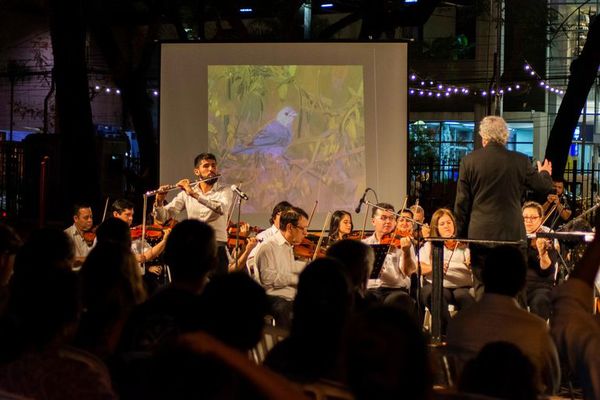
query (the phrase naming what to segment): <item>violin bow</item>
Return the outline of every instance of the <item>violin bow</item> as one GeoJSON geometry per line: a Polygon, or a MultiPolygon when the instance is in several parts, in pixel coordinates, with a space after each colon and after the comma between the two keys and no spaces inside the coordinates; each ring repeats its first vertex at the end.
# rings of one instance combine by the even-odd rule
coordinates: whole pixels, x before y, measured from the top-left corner
{"type": "MultiPolygon", "coordinates": [[[[395,227],[391,237],[390,245],[389,245],[387,253],[390,254],[393,246],[393,242],[396,236],[397,228],[395,227]]],[[[402,214],[406,209],[407,202],[408,200],[408,196],[405,196],[405,197],[402,208],[398,214],[402,215],[402,214]]]]}
{"type": "Polygon", "coordinates": [[[312,220],[315,213],[316,209],[318,205],[318,200],[315,200],[315,203],[313,207],[310,215],[308,221],[308,225],[306,226],[310,226],[312,220]]]}
{"type": "Polygon", "coordinates": [[[103,214],[102,221],[100,222],[104,222],[104,220],[105,220],[108,208],[108,206],[110,198],[111,197],[107,196],[105,203],[103,214]]]}
{"type": "Polygon", "coordinates": [[[326,216],[324,224],[322,228],[321,235],[316,246],[315,251],[311,260],[311,262],[315,260],[321,247],[323,241],[324,235],[324,233],[331,217],[331,212],[328,212],[326,216]]]}

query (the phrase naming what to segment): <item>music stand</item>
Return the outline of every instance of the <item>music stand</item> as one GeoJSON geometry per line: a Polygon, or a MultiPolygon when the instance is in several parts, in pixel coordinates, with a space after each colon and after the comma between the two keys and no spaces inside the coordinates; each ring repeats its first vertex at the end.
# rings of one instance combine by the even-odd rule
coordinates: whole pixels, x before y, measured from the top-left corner
{"type": "Polygon", "coordinates": [[[484,244],[492,246],[503,245],[521,245],[525,242],[522,240],[515,241],[497,240],[485,240],[469,239],[430,237],[422,240],[431,242],[432,248],[432,290],[431,313],[432,318],[431,329],[431,343],[436,344],[441,343],[441,309],[443,305],[442,299],[443,293],[443,243],[447,240],[452,240],[464,243],[484,244]]]}
{"type": "Polygon", "coordinates": [[[372,271],[369,279],[378,279],[380,275],[383,265],[389,249],[389,245],[385,244],[373,244],[369,246],[374,250],[375,258],[372,271]]]}

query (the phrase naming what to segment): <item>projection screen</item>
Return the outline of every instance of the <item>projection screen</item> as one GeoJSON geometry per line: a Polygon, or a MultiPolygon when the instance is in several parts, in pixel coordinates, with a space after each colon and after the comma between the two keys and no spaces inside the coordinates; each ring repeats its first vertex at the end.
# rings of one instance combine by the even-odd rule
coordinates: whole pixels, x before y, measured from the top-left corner
{"type": "Polygon", "coordinates": [[[408,126],[407,95],[407,43],[164,43],[161,48],[160,115],[160,181],[164,184],[172,184],[185,177],[193,179],[193,159],[198,153],[207,151],[216,154],[222,183],[239,185],[250,197],[242,206],[242,220],[267,228],[271,209],[279,201],[286,200],[310,212],[318,201],[311,229],[320,229],[327,212],[341,209],[353,212],[355,230],[361,227],[366,206],[359,217],[354,212],[358,201],[368,186],[378,194],[369,193],[366,200],[388,202],[400,209],[404,199],[407,183],[407,130],[408,126]]]}

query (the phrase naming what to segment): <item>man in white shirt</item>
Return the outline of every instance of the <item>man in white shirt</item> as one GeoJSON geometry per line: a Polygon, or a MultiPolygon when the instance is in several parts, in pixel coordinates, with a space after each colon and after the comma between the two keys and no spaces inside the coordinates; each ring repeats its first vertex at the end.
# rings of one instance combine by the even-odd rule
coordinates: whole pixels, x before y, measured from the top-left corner
{"type": "Polygon", "coordinates": [[[75,254],[75,259],[74,268],[79,269],[87,256],[95,244],[95,237],[91,242],[84,237],[84,233],[90,231],[93,225],[93,216],[91,208],[88,204],[75,204],[73,208],[73,225],[63,231],[69,236],[69,237],[74,246],[75,254]]]}
{"type": "MultiPolygon", "coordinates": [[[[410,276],[416,269],[416,255],[410,237],[395,236],[399,246],[392,246],[385,259],[378,277],[369,279],[368,286],[368,292],[379,301],[385,303],[394,303],[399,304],[408,311],[414,312],[414,303],[410,297],[409,292],[411,283],[410,276]]],[[[380,244],[384,236],[392,234],[396,228],[396,218],[393,205],[386,203],[378,203],[372,212],[372,223],[374,227],[374,234],[362,241],[369,245],[380,244]]],[[[412,212],[406,208],[400,213],[399,228],[408,232],[412,231],[412,212]]]]}
{"type": "MultiPolygon", "coordinates": [[[[279,231],[279,224],[281,213],[293,207],[292,204],[286,201],[281,201],[273,208],[271,217],[269,221],[272,225],[270,227],[261,232],[256,235],[257,245],[252,250],[248,256],[247,263],[247,267],[251,274],[258,274],[255,268],[255,257],[261,245],[269,238],[279,231]]],[[[256,275],[254,276],[256,280],[256,275]]]]}
{"type": "Polygon", "coordinates": [[[256,255],[255,259],[261,282],[270,298],[273,315],[278,325],[285,327],[290,326],[293,301],[295,297],[299,274],[303,268],[303,264],[299,264],[295,261],[293,248],[295,244],[300,244],[306,235],[308,227],[308,215],[303,209],[293,207],[283,212],[280,217],[280,229],[262,244],[256,255]]]}
{"type": "MultiPolygon", "coordinates": [[[[186,209],[188,219],[197,219],[207,223],[215,230],[218,248],[219,266],[217,272],[226,274],[229,262],[226,250],[227,240],[227,217],[233,202],[233,193],[230,187],[218,183],[218,174],[216,157],[210,153],[200,153],[194,160],[194,174],[200,179],[213,178],[191,186],[189,179],[182,179],[177,184],[182,190],[175,198],[165,205],[166,191],[160,192],[156,195],[156,200],[154,204],[154,212],[158,220],[164,221],[175,216],[186,209]]],[[[162,186],[158,189],[166,190],[167,186],[162,186]]]]}

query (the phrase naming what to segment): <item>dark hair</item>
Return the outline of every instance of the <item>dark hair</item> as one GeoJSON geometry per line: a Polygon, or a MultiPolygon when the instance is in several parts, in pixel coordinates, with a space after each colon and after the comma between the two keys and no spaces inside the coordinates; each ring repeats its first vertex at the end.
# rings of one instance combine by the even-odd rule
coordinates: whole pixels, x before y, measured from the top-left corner
{"type": "Polygon", "coordinates": [[[274,223],[275,218],[278,214],[283,212],[293,207],[292,204],[286,201],[282,201],[275,205],[273,209],[270,220],[269,221],[272,226],[274,223]]]}
{"type": "Polygon", "coordinates": [[[32,273],[34,276],[40,269],[49,267],[60,269],[71,269],[75,253],[73,245],[71,240],[66,233],[60,230],[49,228],[43,228],[33,232],[25,244],[19,250],[15,259],[15,278],[18,269],[27,274],[32,273]]]}
{"type": "Polygon", "coordinates": [[[285,230],[288,224],[292,224],[293,226],[297,226],[298,222],[301,217],[308,219],[308,215],[305,211],[298,207],[292,207],[287,210],[283,211],[280,217],[280,229],[285,230]]]}
{"type": "Polygon", "coordinates": [[[482,271],[482,278],[485,288],[485,292],[499,294],[514,297],[522,290],[525,285],[527,268],[524,256],[520,250],[516,247],[508,245],[501,245],[491,249],[485,259],[484,267],[482,271]]]}
{"type": "Polygon", "coordinates": [[[72,216],[78,216],[81,209],[87,208],[91,208],[90,204],[88,203],[75,203],[72,208],[72,216]]]}
{"type": "Polygon", "coordinates": [[[108,242],[120,245],[127,249],[131,249],[131,236],[130,229],[127,223],[117,218],[108,218],[98,226],[96,233],[97,243],[108,242]]]}
{"type": "Polygon", "coordinates": [[[329,237],[334,240],[338,240],[339,227],[342,219],[346,216],[350,216],[351,226],[351,232],[353,228],[352,219],[352,215],[348,212],[343,210],[336,210],[332,215],[329,230],[329,237]]]}
{"type": "Polygon", "coordinates": [[[0,223],[0,254],[6,253],[9,254],[16,254],[18,250],[23,244],[19,236],[14,229],[7,225],[0,223]]]}
{"type": "Polygon", "coordinates": [[[241,272],[232,272],[234,273],[216,275],[212,277],[200,296],[200,307],[198,311],[200,322],[199,329],[203,330],[217,338],[241,351],[249,351],[260,341],[264,324],[264,319],[270,308],[265,290],[256,281],[246,274],[241,272]]]}
{"type": "Polygon", "coordinates": [[[111,207],[111,211],[120,214],[126,210],[130,209],[133,210],[134,206],[133,202],[130,201],[126,199],[117,199],[112,203],[111,207]]]}
{"type": "Polygon", "coordinates": [[[206,152],[205,152],[198,154],[194,159],[194,166],[196,169],[199,165],[201,161],[206,160],[212,160],[216,162],[216,157],[214,154],[206,152]]]}
{"type": "Polygon", "coordinates": [[[383,209],[388,211],[395,212],[394,206],[388,203],[381,202],[383,203],[378,203],[375,205],[377,206],[372,208],[371,217],[373,218],[375,217],[378,210],[383,209]]]}
{"type": "Polygon", "coordinates": [[[348,277],[351,284],[354,290],[365,292],[368,279],[373,267],[374,259],[374,252],[371,247],[359,241],[355,240],[344,239],[335,243],[327,249],[326,255],[339,261],[343,266],[343,271],[348,277]]]}
{"type": "Polygon", "coordinates": [[[458,387],[461,392],[479,394],[495,398],[510,399],[537,399],[537,376],[535,367],[527,356],[516,345],[506,342],[493,342],[485,345],[474,359],[467,362],[461,375],[458,387]]]}
{"type": "Polygon", "coordinates": [[[188,219],[179,223],[174,227],[167,240],[164,253],[164,259],[171,269],[173,281],[195,281],[203,279],[209,272],[216,268],[217,264],[217,249],[214,229],[209,225],[201,221],[192,219],[188,219]]]}
{"type": "Polygon", "coordinates": [[[371,399],[431,399],[433,381],[426,340],[420,328],[413,319],[402,309],[392,306],[376,306],[359,314],[347,330],[346,353],[347,382],[356,400],[371,399]]]}

